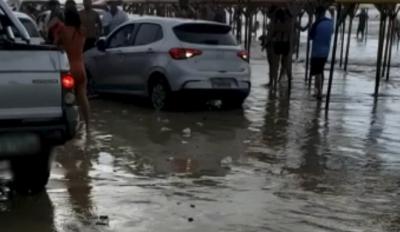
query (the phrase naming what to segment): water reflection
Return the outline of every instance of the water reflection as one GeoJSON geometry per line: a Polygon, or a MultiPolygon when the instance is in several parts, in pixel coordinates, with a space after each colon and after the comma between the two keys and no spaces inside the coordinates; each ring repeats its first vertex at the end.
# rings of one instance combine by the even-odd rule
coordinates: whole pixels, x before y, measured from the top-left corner
{"type": "Polygon", "coordinates": [[[0,221],[1,231],[9,232],[26,231],[54,232],[58,231],[56,230],[54,223],[54,208],[48,194],[44,192],[44,193],[34,196],[23,196],[15,195],[11,197],[11,199],[4,203],[7,205],[5,210],[0,212],[0,221]]]}
{"type": "Polygon", "coordinates": [[[91,159],[96,157],[95,153],[89,153],[86,135],[81,138],[78,138],[70,142],[63,147],[59,149],[56,157],[56,161],[62,168],[64,172],[65,186],[69,196],[70,205],[75,218],[83,224],[88,224],[93,216],[92,212],[93,208],[93,203],[91,197],[91,177],[88,175],[92,167],[91,159]]]}

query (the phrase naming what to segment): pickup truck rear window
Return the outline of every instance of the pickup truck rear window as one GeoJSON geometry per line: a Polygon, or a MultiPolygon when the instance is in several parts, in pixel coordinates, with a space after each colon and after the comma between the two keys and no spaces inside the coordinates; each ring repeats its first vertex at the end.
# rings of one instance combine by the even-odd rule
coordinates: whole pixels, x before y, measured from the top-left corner
{"type": "Polygon", "coordinates": [[[22,18],[19,19],[27,31],[30,36],[33,37],[40,37],[40,35],[34,23],[28,19],[22,18]]]}
{"type": "Polygon", "coordinates": [[[174,27],[173,30],[178,39],[184,42],[198,44],[215,45],[234,46],[238,44],[235,39],[231,33],[231,29],[229,26],[203,23],[204,24],[194,23],[190,23],[188,24],[184,24],[174,27]]]}

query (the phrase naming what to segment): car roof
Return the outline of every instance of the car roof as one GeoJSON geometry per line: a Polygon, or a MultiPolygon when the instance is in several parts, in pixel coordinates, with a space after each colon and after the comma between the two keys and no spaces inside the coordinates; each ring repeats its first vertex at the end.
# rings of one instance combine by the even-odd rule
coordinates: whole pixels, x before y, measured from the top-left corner
{"type": "Polygon", "coordinates": [[[198,20],[179,18],[160,17],[154,16],[135,16],[135,18],[131,18],[126,24],[137,23],[155,23],[160,24],[165,26],[169,26],[173,27],[178,25],[191,23],[192,24],[207,24],[220,25],[227,26],[229,25],[219,23],[217,22],[202,20],[198,20]]]}

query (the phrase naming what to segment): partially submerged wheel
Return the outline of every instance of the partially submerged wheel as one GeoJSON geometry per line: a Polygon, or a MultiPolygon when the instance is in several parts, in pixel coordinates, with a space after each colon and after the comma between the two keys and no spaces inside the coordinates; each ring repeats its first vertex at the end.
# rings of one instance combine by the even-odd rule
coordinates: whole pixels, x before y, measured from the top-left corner
{"type": "Polygon", "coordinates": [[[171,105],[171,91],[169,86],[165,80],[161,79],[158,79],[151,82],[150,91],[150,97],[151,103],[154,109],[159,110],[164,110],[168,109],[171,105]]]}
{"type": "Polygon", "coordinates": [[[33,156],[25,157],[20,157],[11,161],[11,169],[13,177],[13,182],[15,189],[18,193],[25,194],[36,194],[42,192],[47,184],[49,179],[51,166],[50,163],[51,152],[52,148],[45,148],[38,154],[33,156]]]}

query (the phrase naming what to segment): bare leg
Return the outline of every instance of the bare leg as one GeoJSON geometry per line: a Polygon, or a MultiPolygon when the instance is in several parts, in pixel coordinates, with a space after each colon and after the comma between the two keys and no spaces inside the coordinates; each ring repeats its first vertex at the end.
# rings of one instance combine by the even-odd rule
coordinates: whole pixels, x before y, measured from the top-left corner
{"type": "Polygon", "coordinates": [[[281,59],[281,68],[280,70],[279,81],[281,81],[283,77],[288,75],[288,66],[289,62],[288,58],[289,56],[285,55],[287,56],[282,56],[281,59]]]}
{"type": "Polygon", "coordinates": [[[273,89],[276,90],[277,86],[277,82],[279,66],[280,61],[279,63],[280,56],[274,53],[271,58],[270,73],[270,82],[273,89]]]}
{"type": "Polygon", "coordinates": [[[84,84],[77,86],[76,91],[77,99],[80,110],[80,114],[84,121],[86,125],[86,128],[88,131],[89,127],[89,120],[90,108],[88,99],[86,93],[87,95],[86,88],[86,81],[85,84],[84,84]]]}

